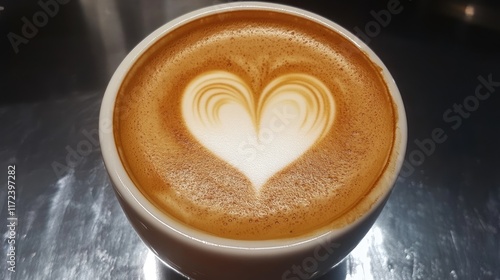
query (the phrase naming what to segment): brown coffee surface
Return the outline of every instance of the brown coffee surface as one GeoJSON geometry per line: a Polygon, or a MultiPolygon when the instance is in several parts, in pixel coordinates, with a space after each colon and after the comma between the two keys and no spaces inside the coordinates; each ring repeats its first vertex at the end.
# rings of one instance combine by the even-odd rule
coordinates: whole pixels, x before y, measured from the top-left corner
{"type": "Polygon", "coordinates": [[[265,11],[238,11],[209,16],[179,27],[158,41],[140,57],[125,78],[118,94],[114,114],[114,133],[121,160],[133,181],[147,198],[166,214],[192,227],[218,236],[237,239],[260,240],[295,237],[310,234],[322,229],[340,227],[362,215],[371,205],[360,210],[357,204],[370,193],[387,167],[394,144],[397,117],[390,94],[378,67],[352,43],[337,33],[315,22],[289,15],[265,11]],[[320,112],[334,114],[333,122],[307,150],[273,175],[259,188],[232,163],[218,155],[201,143],[188,127],[181,108],[184,91],[196,77],[221,71],[239,77],[248,88],[255,102],[245,101],[256,105],[266,86],[281,77],[291,74],[312,76],[323,83],[333,97],[335,106],[320,112]]]}

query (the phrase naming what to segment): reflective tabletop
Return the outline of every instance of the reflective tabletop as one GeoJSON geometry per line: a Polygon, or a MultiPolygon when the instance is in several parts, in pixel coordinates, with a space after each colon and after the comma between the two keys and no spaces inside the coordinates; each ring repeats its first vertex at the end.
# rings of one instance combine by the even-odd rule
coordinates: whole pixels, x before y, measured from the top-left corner
{"type": "MultiPolygon", "coordinates": [[[[65,0],[14,1],[0,0],[0,231],[2,238],[2,252],[0,258],[0,279],[184,279],[158,261],[140,240],[128,222],[116,199],[103,164],[98,137],[98,118],[101,101],[108,81],[122,59],[140,40],[168,21],[189,11],[227,1],[197,0],[169,1],[65,0]]],[[[493,1],[414,1],[408,0],[298,1],[274,1],[306,9],[335,21],[365,41],[383,60],[399,86],[408,116],[409,136],[405,163],[387,205],[368,234],[346,259],[322,279],[500,279],[500,21],[496,18],[500,11],[500,5],[493,1]]]]}

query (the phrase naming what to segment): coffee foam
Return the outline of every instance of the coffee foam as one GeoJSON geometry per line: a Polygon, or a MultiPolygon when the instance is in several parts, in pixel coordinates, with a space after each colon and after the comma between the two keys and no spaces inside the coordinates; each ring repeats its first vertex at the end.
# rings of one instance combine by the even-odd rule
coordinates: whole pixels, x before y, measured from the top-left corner
{"type": "Polygon", "coordinates": [[[117,98],[114,121],[115,137],[121,158],[130,176],[146,197],[166,213],[195,228],[220,236],[239,239],[274,239],[304,235],[323,228],[342,226],[345,221],[360,215],[364,210],[357,211],[354,217],[346,218],[359,201],[370,192],[384,170],[393,147],[396,117],[390,96],[378,68],[370,62],[367,56],[340,35],[318,24],[278,13],[247,11],[226,13],[208,17],[180,27],[159,41],[145,54],[141,56],[124,81],[117,98]],[[263,152],[258,148],[263,139],[255,145],[243,146],[264,155],[255,165],[244,166],[236,155],[239,151],[228,151],[226,156],[221,156],[225,147],[249,143],[276,117],[274,109],[278,109],[278,114],[297,116],[297,120],[289,118],[289,127],[273,134],[273,141],[264,144],[263,152]],[[275,91],[267,89],[284,78],[295,77],[321,89],[325,94],[307,94],[319,100],[315,109],[303,109],[298,105],[280,108],[280,104],[291,104],[305,97],[288,93],[274,99],[264,97],[275,91]],[[227,87],[238,88],[236,95],[219,104],[202,98],[194,103],[198,108],[189,108],[191,98],[183,98],[199,91],[190,89],[212,79],[212,74],[227,87]],[[210,130],[218,124],[231,136],[225,137],[210,130]],[[302,117],[301,112],[313,112],[317,118],[302,117]],[[297,146],[289,146],[291,133],[297,146]],[[250,136],[241,138],[241,131],[249,132],[250,136]]]}
{"type": "Polygon", "coordinates": [[[254,95],[244,81],[235,75],[224,71],[212,71],[201,74],[191,81],[184,92],[182,100],[182,114],[188,129],[203,146],[247,176],[258,192],[269,178],[299,157],[315,143],[321,140],[329,130],[333,122],[335,110],[333,97],[328,88],[319,80],[311,76],[303,74],[288,74],[277,78],[264,88],[260,95],[254,95]],[[253,96],[259,96],[258,100],[253,96]]]}

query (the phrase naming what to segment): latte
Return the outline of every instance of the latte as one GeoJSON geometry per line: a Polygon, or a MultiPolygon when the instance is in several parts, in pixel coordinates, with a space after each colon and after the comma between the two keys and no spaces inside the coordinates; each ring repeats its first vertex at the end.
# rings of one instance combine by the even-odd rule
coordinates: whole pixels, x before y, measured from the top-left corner
{"type": "Polygon", "coordinates": [[[360,200],[377,191],[377,182],[386,169],[395,144],[397,113],[380,69],[354,43],[319,23],[283,13],[251,10],[226,12],[205,17],[183,25],[165,35],[139,57],[125,77],[117,97],[113,121],[115,140],[121,160],[129,175],[145,197],[166,214],[196,229],[226,238],[250,240],[280,239],[308,235],[324,229],[342,227],[369,210],[373,202],[360,206],[360,200]]]}

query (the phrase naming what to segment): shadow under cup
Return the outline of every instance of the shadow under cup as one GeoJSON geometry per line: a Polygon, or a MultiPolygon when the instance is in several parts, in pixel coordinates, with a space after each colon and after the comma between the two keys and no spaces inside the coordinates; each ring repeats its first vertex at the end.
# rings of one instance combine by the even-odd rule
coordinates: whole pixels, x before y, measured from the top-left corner
{"type": "Polygon", "coordinates": [[[389,72],[377,56],[361,41],[346,30],[331,21],[303,10],[281,5],[252,2],[240,2],[209,7],[185,15],[172,21],[161,27],[146,38],[126,57],[114,74],[105,93],[101,107],[99,123],[101,148],[106,168],[112,181],[117,198],[127,217],[143,241],[160,260],[179,273],[193,279],[309,279],[323,275],[345,258],[364,236],[373,224],[387,200],[403,161],[407,138],[406,119],[403,104],[398,90],[389,72]],[[396,137],[394,147],[388,163],[391,168],[387,168],[378,182],[384,186],[382,193],[378,193],[370,210],[361,217],[341,229],[330,230],[311,236],[285,239],[254,241],[228,239],[219,237],[195,230],[168,216],[154,206],[134,185],[121,162],[113,134],[113,112],[117,94],[126,75],[139,56],[160,38],[176,27],[204,16],[235,10],[260,10],[280,12],[311,20],[324,25],[342,35],[359,47],[381,70],[397,111],[396,137]]]}

